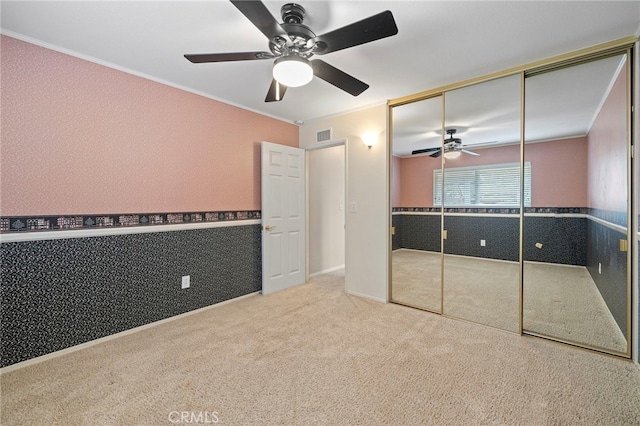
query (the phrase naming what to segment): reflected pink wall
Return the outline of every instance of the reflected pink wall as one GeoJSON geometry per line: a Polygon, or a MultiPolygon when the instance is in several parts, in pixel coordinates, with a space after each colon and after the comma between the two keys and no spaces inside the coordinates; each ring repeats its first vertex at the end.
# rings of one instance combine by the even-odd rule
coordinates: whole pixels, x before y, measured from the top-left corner
{"type": "Polygon", "coordinates": [[[588,136],[588,152],[589,176],[588,207],[599,209],[624,212],[627,208],[627,175],[626,171],[627,145],[627,75],[625,67],[616,80],[609,95],[595,121],[588,136]]]}
{"type": "MultiPolygon", "coordinates": [[[[542,207],[584,207],[587,202],[587,138],[577,138],[526,145],[526,161],[530,161],[532,165],[532,205],[542,207]]],[[[433,169],[440,169],[440,159],[427,156],[400,159],[400,203],[398,207],[433,207],[433,169]]],[[[481,155],[476,157],[463,154],[459,159],[448,160],[447,167],[455,167],[507,163],[518,163],[520,159],[520,145],[512,145],[501,147],[480,149],[476,150],[481,155]]]]}
{"type": "Polygon", "coordinates": [[[583,138],[566,139],[557,141],[527,144],[525,148],[525,161],[530,161],[532,169],[532,207],[587,207],[587,138],[583,138]]]}
{"type": "Polygon", "coordinates": [[[440,160],[427,156],[400,158],[401,169],[400,192],[400,203],[399,207],[429,207],[433,205],[433,169],[440,169],[440,160]]]}
{"type": "Polygon", "coordinates": [[[8,37],[1,36],[2,93],[0,177],[1,198],[0,207],[2,216],[109,213],[236,210],[260,209],[260,179],[259,142],[264,140],[291,146],[298,146],[298,126],[284,122],[8,37]]]}
{"type": "Polygon", "coordinates": [[[401,180],[401,162],[402,160],[398,157],[392,156],[392,166],[391,189],[391,197],[392,207],[401,207],[401,188],[400,184],[401,180]]]}

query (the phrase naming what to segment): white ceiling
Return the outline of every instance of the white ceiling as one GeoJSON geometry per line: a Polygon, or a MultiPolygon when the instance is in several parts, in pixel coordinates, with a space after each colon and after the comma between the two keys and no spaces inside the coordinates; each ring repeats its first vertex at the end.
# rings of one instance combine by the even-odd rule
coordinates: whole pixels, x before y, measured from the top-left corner
{"type": "MultiPolygon", "coordinates": [[[[182,56],[186,53],[208,53],[268,50],[266,37],[227,0],[203,1],[73,1],[69,2],[1,1],[0,8],[2,33],[72,54],[290,122],[311,120],[383,102],[392,99],[530,62],[637,33],[640,28],[640,1],[556,1],[552,2],[532,1],[470,2],[448,1],[299,1],[307,10],[306,24],[318,35],[386,10],[392,10],[399,30],[396,36],[321,56],[323,60],[369,84],[370,88],[356,98],[316,78],[307,86],[289,89],[281,102],[264,103],[264,99],[271,80],[272,60],[203,64],[192,64],[182,56]]],[[[279,21],[283,1],[265,1],[266,6],[279,21]]]]}

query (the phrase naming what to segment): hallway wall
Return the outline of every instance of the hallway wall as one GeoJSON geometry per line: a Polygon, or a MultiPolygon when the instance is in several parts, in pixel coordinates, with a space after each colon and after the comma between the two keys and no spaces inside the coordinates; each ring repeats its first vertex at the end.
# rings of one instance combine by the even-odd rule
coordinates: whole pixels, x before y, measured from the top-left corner
{"type": "Polygon", "coordinates": [[[308,195],[309,203],[308,207],[309,265],[309,275],[311,276],[336,270],[345,267],[345,145],[341,145],[307,151],[308,167],[308,195]]]}

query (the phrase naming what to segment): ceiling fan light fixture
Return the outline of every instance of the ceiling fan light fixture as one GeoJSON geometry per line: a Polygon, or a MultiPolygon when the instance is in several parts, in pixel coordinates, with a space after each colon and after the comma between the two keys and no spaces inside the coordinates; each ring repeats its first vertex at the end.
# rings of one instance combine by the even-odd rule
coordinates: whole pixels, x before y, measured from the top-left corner
{"type": "Polygon", "coordinates": [[[277,59],[274,63],[273,70],[273,76],[279,83],[288,87],[299,87],[307,84],[313,79],[313,70],[310,62],[306,59],[297,55],[288,55],[277,59]]]}
{"type": "Polygon", "coordinates": [[[461,152],[459,151],[449,151],[444,153],[444,157],[447,159],[455,159],[460,157],[461,156],[461,152]]]}

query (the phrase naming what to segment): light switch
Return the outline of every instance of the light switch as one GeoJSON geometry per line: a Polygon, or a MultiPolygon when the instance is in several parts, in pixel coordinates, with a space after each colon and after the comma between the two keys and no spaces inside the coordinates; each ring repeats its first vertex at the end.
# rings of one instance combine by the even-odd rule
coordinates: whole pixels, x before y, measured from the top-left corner
{"type": "Polygon", "coordinates": [[[356,213],[357,211],[357,202],[352,202],[351,205],[351,211],[352,213],[356,213]]]}

